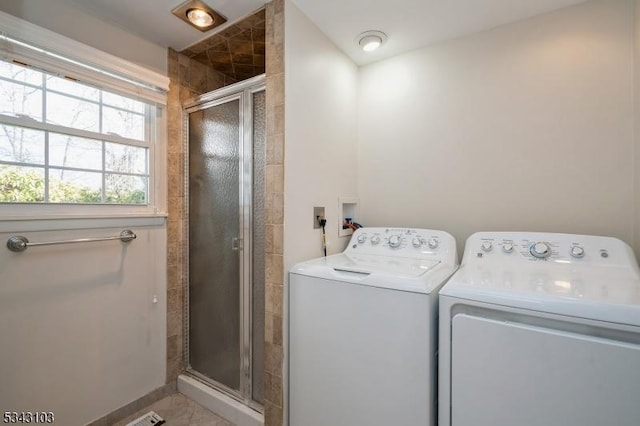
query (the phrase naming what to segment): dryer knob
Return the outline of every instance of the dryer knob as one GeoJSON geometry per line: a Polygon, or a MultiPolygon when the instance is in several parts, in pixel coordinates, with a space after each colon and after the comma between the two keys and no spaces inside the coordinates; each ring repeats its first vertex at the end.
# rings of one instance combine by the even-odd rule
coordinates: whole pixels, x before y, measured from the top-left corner
{"type": "Polygon", "coordinates": [[[576,258],[580,258],[584,257],[585,253],[585,249],[580,246],[573,246],[571,249],[570,253],[572,257],[576,258]]]}
{"type": "Polygon", "coordinates": [[[375,235],[371,237],[370,241],[372,245],[377,245],[380,241],[380,237],[377,235],[375,235]]]}
{"type": "Polygon", "coordinates": [[[358,243],[363,244],[366,240],[367,239],[366,235],[362,234],[357,237],[357,239],[358,243]]]}
{"type": "Polygon", "coordinates": [[[514,247],[512,243],[505,242],[502,247],[504,252],[506,253],[510,253],[514,251],[513,250],[514,247]]]}
{"type": "Polygon", "coordinates": [[[530,252],[534,257],[539,258],[546,258],[550,256],[551,254],[551,250],[547,243],[542,242],[538,242],[533,244],[532,244],[530,248],[530,252]]]}
{"type": "Polygon", "coordinates": [[[390,247],[395,248],[399,247],[401,243],[401,237],[398,235],[393,235],[389,237],[388,242],[390,247]]]}
{"type": "Polygon", "coordinates": [[[414,239],[413,237],[412,243],[413,247],[418,248],[422,246],[423,242],[421,238],[417,237],[415,237],[414,239]]]}
{"type": "Polygon", "coordinates": [[[483,241],[481,245],[481,249],[485,252],[489,252],[492,250],[493,246],[492,242],[490,241],[483,241]]]}
{"type": "Polygon", "coordinates": [[[435,238],[430,238],[428,241],[428,246],[432,249],[434,249],[438,247],[439,243],[439,241],[435,238]]]}

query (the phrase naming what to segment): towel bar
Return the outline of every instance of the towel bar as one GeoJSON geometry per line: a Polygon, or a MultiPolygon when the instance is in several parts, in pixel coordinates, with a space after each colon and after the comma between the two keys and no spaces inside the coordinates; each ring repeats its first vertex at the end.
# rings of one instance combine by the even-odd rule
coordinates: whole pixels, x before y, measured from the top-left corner
{"type": "Polygon", "coordinates": [[[79,239],[55,241],[41,242],[30,242],[25,236],[13,236],[8,239],[7,244],[8,249],[14,252],[24,252],[28,247],[35,246],[41,246],[63,244],[69,244],[100,241],[116,240],[120,240],[123,242],[129,242],[137,238],[136,234],[130,230],[123,230],[119,236],[94,238],[83,238],[79,239]]]}

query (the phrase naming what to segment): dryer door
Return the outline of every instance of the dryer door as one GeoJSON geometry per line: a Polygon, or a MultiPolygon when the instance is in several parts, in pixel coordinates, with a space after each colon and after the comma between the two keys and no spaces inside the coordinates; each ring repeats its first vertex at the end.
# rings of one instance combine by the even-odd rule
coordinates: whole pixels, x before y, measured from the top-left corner
{"type": "Polygon", "coordinates": [[[512,322],[494,320],[458,313],[452,323],[451,417],[453,426],[600,426],[604,425],[637,426],[640,418],[640,345],[512,322]]]}

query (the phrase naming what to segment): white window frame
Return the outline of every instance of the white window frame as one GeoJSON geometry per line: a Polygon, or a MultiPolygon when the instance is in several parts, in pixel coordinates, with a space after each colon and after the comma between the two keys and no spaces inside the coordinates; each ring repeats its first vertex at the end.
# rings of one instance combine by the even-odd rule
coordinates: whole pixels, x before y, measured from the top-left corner
{"type": "MultiPolygon", "coordinates": [[[[145,119],[149,132],[149,143],[140,145],[149,148],[149,170],[148,205],[29,203],[0,203],[0,219],[4,220],[82,217],[97,217],[166,216],[166,189],[167,182],[166,173],[166,95],[170,80],[164,75],[132,63],[0,11],[0,56],[4,60],[22,62],[49,72],[70,76],[78,80],[155,106],[155,121],[147,110],[145,119]]],[[[36,128],[28,119],[2,116],[3,123],[26,127],[36,128]]],[[[56,126],[38,122],[38,128],[49,127],[54,131],[56,126]]],[[[122,142],[133,145],[132,141],[123,138],[122,142]]]]}

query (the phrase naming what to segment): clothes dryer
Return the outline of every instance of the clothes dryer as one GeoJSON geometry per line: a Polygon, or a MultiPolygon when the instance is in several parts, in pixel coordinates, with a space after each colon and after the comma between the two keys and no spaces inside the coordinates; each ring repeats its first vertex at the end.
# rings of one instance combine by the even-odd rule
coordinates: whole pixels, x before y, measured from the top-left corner
{"type": "Polygon", "coordinates": [[[347,248],[343,253],[298,264],[290,271],[289,290],[289,425],[294,426],[402,426],[435,425],[435,417],[437,322],[437,292],[458,266],[455,241],[447,232],[419,229],[389,228],[362,228],[355,231],[347,248]]]}
{"type": "Polygon", "coordinates": [[[563,234],[482,232],[474,234],[467,240],[461,266],[440,292],[439,426],[636,426],[640,423],[640,277],[633,251],[623,242],[613,238],[563,234]]]}

